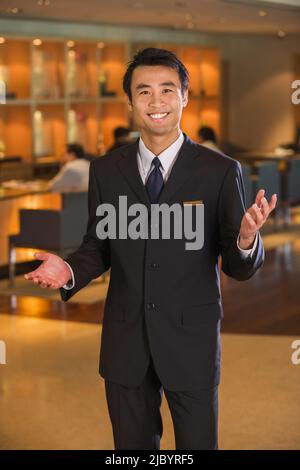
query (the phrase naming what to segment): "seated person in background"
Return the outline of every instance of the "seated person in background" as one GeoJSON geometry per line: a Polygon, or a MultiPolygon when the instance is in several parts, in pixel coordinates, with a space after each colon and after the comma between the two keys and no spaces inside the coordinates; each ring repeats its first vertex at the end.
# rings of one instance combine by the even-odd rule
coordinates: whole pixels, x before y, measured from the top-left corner
{"type": "Polygon", "coordinates": [[[68,191],[72,190],[81,191],[88,191],[89,173],[89,168],[90,162],[85,157],[85,153],[83,147],[77,143],[73,143],[71,144],[67,144],[65,153],[63,158],[64,164],[57,175],[48,182],[48,189],[52,191],[68,191]]]}
{"type": "Polygon", "coordinates": [[[217,141],[214,130],[211,127],[201,126],[198,132],[198,135],[200,139],[200,144],[209,148],[216,151],[220,152],[220,150],[217,145],[217,141]]]}
{"type": "Polygon", "coordinates": [[[115,139],[114,143],[107,151],[107,153],[127,144],[131,143],[132,139],[130,137],[130,129],[125,127],[118,127],[114,129],[114,139],[115,139]]]}

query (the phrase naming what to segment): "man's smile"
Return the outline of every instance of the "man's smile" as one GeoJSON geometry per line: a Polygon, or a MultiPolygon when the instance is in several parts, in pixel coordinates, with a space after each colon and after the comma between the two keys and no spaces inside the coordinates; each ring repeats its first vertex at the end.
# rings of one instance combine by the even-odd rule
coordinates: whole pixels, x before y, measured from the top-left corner
{"type": "Polygon", "coordinates": [[[152,119],[152,120],[156,122],[160,122],[164,120],[169,114],[169,112],[166,112],[162,113],[152,113],[147,115],[152,119]]]}

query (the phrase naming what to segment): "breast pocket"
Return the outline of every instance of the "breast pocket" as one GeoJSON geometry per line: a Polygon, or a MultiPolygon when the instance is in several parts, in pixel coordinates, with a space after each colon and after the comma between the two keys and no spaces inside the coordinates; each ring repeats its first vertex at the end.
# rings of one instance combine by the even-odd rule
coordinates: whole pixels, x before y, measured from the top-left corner
{"type": "Polygon", "coordinates": [[[213,302],[211,303],[203,304],[187,307],[181,311],[181,324],[184,326],[192,326],[210,323],[214,323],[223,317],[223,311],[222,306],[220,302],[213,302]]]}

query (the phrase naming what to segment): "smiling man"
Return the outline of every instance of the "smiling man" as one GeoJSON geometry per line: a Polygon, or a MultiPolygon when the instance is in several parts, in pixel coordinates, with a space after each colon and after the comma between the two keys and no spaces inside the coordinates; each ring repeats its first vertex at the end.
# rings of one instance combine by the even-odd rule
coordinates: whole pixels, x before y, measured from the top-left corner
{"type": "Polygon", "coordinates": [[[166,397],[173,421],[176,445],[176,449],[218,449],[218,387],[220,380],[220,326],[223,315],[220,287],[219,257],[222,257],[222,270],[229,276],[241,281],[250,279],[263,263],[264,251],[259,231],[276,204],[276,195],[272,196],[269,204],[264,196],[264,190],[260,190],[253,205],[245,211],[244,191],[240,164],[231,158],[193,142],[179,129],[183,108],[188,104],[188,74],[186,68],[172,52],[154,48],[147,48],[137,53],[128,67],[123,80],[123,85],[134,120],[141,133],[140,139],[135,143],[116,150],[90,164],[89,193],[89,219],[86,233],[80,247],[64,260],[51,253],[37,253],[36,258],[44,261],[37,269],[25,276],[44,287],[60,288],[62,299],[66,301],[95,278],[111,268],[111,274],[104,314],[100,358],[100,374],[105,380],[106,395],[116,449],[159,449],[163,429],[160,408],[163,392],[166,397]],[[120,195],[127,196],[128,205],[145,204],[150,218],[153,204],[175,204],[204,207],[204,244],[202,249],[188,251],[184,239],[121,238],[100,238],[95,231],[100,218],[95,214],[100,204],[107,203],[116,206],[120,195]]]}

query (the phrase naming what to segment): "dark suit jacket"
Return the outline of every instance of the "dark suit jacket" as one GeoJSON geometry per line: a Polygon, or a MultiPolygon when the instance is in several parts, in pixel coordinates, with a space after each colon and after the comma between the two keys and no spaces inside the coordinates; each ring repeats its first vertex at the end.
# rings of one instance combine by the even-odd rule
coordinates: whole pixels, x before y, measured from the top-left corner
{"type": "Polygon", "coordinates": [[[246,260],[242,257],[237,246],[237,241],[241,220],[245,211],[244,205],[245,197],[240,164],[226,155],[214,152],[192,141],[186,136],[170,175],[160,195],[158,202],[171,204],[194,200],[202,200],[204,204],[204,247],[200,250],[188,252],[185,248],[186,239],[112,239],[100,240],[96,234],[96,226],[100,219],[95,215],[97,206],[102,203],[112,203],[117,209],[119,195],[127,195],[129,204],[142,203],[150,208],[149,200],[138,170],[137,161],[138,142],[119,149],[92,162],[90,166],[89,201],[89,219],[86,233],[79,249],[65,259],[73,268],[76,286],[71,290],[61,289],[61,298],[65,301],[111,267],[110,282],[105,306],[100,357],[100,375],[106,379],[131,387],[140,385],[147,369],[151,353],[158,376],[164,387],[170,390],[188,390],[218,385],[220,378],[220,323],[223,315],[220,288],[219,257],[222,256],[222,270],[229,276],[241,281],[249,279],[264,262],[264,250],[260,234],[254,255],[246,260]]]}

